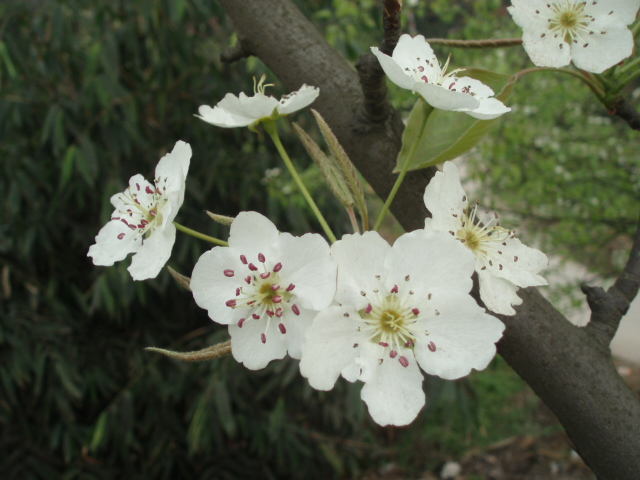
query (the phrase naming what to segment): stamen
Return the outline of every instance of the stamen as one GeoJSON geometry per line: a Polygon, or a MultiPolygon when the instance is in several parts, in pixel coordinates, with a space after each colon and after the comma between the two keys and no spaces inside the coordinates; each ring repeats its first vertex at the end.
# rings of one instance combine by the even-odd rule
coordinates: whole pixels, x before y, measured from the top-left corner
{"type": "Polygon", "coordinates": [[[404,356],[400,356],[399,359],[400,364],[404,367],[408,367],[409,363],[408,359],[404,356]]]}
{"type": "Polygon", "coordinates": [[[279,290],[280,289],[280,285],[276,284],[272,284],[274,285],[271,285],[271,288],[274,292],[279,290]]]}
{"type": "Polygon", "coordinates": [[[413,314],[417,316],[420,312],[418,308],[414,308],[411,310],[413,314]]]}
{"type": "Polygon", "coordinates": [[[282,269],[282,265],[280,262],[276,264],[273,269],[273,272],[277,273],[278,272],[282,269]]]}
{"type": "Polygon", "coordinates": [[[368,304],[367,308],[365,309],[365,313],[368,314],[370,314],[373,308],[371,304],[368,304]]]}
{"type": "Polygon", "coordinates": [[[244,323],[246,319],[245,318],[241,318],[238,323],[238,327],[241,328],[242,328],[243,324],[244,323]]]}
{"type": "Polygon", "coordinates": [[[389,355],[390,355],[391,358],[395,358],[397,356],[398,352],[394,350],[392,350],[389,355]]]}
{"type": "Polygon", "coordinates": [[[234,299],[226,301],[226,306],[229,307],[235,307],[236,305],[236,300],[234,299]]]}
{"type": "Polygon", "coordinates": [[[259,320],[261,318],[259,314],[254,313],[253,315],[252,313],[252,317],[256,320],[259,320]]]}
{"type": "Polygon", "coordinates": [[[262,279],[266,279],[270,276],[271,272],[264,272],[266,273],[261,273],[260,276],[262,279]]]}
{"type": "Polygon", "coordinates": [[[294,314],[299,315],[300,315],[300,311],[297,305],[295,304],[293,304],[291,308],[294,314]]]}
{"type": "Polygon", "coordinates": [[[395,293],[397,294],[399,290],[398,291],[398,287],[397,285],[393,285],[395,286],[391,289],[391,293],[395,293]]]}
{"type": "Polygon", "coordinates": [[[428,344],[428,348],[431,352],[435,352],[436,350],[436,346],[434,342],[432,341],[428,344]]]}
{"type": "Polygon", "coordinates": [[[266,344],[266,337],[265,333],[262,333],[261,336],[261,340],[263,344],[266,344]]]}
{"type": "Polygon", "coordinates": [[[279,329],[282,334],[286,334],[286,328],[284,324],[282,323],[281,322],[278,326],[279,329]]]}
{"type": "Polygon", "coordinates": [[[294,284],[290,284],[286,289],[287,292],[292,292],[295,287],[295,285],[294,284]]]}
{"type": "Polygon", "coordinates": [[[230,269],[225,269],[224,272],[223,272],[226,277],[233,277],[234,275],[234,271],[230,269]]]}
{"type": "Polygon", "coordinates": [[[243,264],[246,265],[248,263],[247,259],[245,255],[240,255],[240,259],[243,264]]]}
{"type": "Polygon", "coordinates": [[[264,263],[266,260],[265,256],[261,253],[259,253],[258,256],[258,260],[262,263],[264,263]]]}
{"type": "Polygon", "coordinates": [[[250,263],[248,266],[248,268],[252,271],[257,271],[258,269],[254,264],[250,263]]]}

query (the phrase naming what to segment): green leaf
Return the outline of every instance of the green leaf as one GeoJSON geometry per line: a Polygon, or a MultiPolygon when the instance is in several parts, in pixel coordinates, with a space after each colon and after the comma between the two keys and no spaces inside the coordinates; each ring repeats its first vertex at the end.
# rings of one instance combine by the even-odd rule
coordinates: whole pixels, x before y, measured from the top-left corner
{"type": "Polygon", "coordinates": [[[105,436],[108,417],[107,412],[102,412],[97,421],[92,437],[89,448],[92,452],[97,450],[102,443],[105,436]]]}
{"type": "Polygon", "coordinates": [[[61,168],[60,179],[58,188],[61,190],[65,187],[73,175],[75,154],[77,149],[76,145],[71,145],[67,150],[64,157],[61,168]]]}
{"type": "MultiPolygon", "coordinates": [[[[479,120],[461,112],[454,112],[435,109],[428,118],[424,132],[420,137],[419,127],[424,119],[420,105],[424,103],[420,98],[410,115],[409,120],[403,136],[403,145],[394,171],[399,172],[408,155],[413,142],[418,138],[419,143],[409,171],[430,167],[458,157],[476,146],[487,134],[490,128],[500,117],[490,120],[479,120]]],[[[511,96],[517,77],[497,73],[481,69],[471,68],[464,71],[465,75],[481,81],[498,93],[495,97],[504,103],[511,96]]]]}

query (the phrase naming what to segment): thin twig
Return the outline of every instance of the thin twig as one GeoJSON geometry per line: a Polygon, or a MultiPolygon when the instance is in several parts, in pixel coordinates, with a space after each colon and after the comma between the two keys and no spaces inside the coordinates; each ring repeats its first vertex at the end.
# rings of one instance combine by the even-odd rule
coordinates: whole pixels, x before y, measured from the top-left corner
{"type": "Polygon", "coordinates": [[[610,108],[610,113],[619,117],[627,122],[631,128],[635,130],[640,131],[640,115],[638,111],[628,102],[623,98],[623,97],[619,97],[612,105],[610,108]]]}
{"type": "Polygon", "coordinates": [[[522,38],[495,39],[473,40],[461,40],[438,38],[427,39],[427,42],[431,45],[441,45],[456,48],[470,48],[474,49],[487,48],[496,48],[516,46],[522,44],[522,38]]]}

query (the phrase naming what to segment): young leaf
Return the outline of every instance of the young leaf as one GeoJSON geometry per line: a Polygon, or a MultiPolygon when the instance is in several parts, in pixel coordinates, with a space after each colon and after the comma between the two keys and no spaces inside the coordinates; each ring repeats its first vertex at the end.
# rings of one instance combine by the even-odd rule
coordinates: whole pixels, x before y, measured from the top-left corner
{"type": "MultiPolygon", "coordinates": [[[[428,118],[423,134],[419,138],[419,144],[411,166],[408,170],[415,170],[439,164],[460,156],[476,146],[486,135],[497,119],[487,120],[480,120],[461,113],[436,109],[428,118]]],[[[463,74],[481,81],[498,93],[495,98],[505,103],[511,95],[516,81],[516,77],[475,68],[464,69],[463,74]]],[[[420,125],[420,109],[416,106],[411,112],[408,124],[403,135],[403,147],[398,157],[395,172],[400,170],[413,143],[420,133],[416,133],[417,125],[420,125]]],[[[423,103],[420,99],[415,105],[423,103]]]]}

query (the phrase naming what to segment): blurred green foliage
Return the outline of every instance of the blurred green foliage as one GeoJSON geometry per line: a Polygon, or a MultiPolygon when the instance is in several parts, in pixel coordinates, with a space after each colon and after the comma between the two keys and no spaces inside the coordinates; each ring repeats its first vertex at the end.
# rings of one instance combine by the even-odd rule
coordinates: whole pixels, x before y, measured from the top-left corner
{"type": "MultiPolygon", "coordinates": [[[[249,372],[229,358],[206,364],[180,364],[142,351],[148,345],[191,351],[227,339],[226,329],[212,323],[164,271],[156,280],[134,283],[126,270],[128,260],[109,268],[95,268],[85,254],[112,211],[109,196],[123,189],[132,174],[151,175],[159,158],[180,139],[194,147],[185,202],[177,221],[223,239],[227,230],[209,220],[201,210],[230,215],[253,208],[266,214],[282,229],[300,233],[317,227],[287,174],[272,170],[281,166],[273,148],[247,129],[219,130],[192,117],[201,103],[215,104],[227,92],[252,91],[252,75],[260,76],[267,69],[254,58],[223,66],[218,55],[236,39],[218,3],[201,0],[29,0],[0,2],[0,265],[2,280],[0,322],[0,470],[6,479],[295,478],[355,478],[393,460],[417,469],[434,467],[437,454],[425,459],[423,452],[445,448],[455,452],[483,438],[482,429],[506,435],[512,423],[525,420],[528,409],[506,417],[492,402],[506,402],[525,385],[500,363],[497,370],[458,384],[426,380],[430,401],[424,414],[408,429],[381,429],[372,423],[359,396],[360,386],[340,381],[332,392],[314,392],[298,374],[296,361],[275,362],[263,371],[249,372]],[[473,426],[478,434],[461,436],[473,426]]],[[[513,112],[476,151],[473,166],[497,200],[527,214],[571,217],[566,227],[554,230],[554,245],[603,241],[613,232],[626,235],[637,197],[637,161],[631,154],[637,146],[573,80],[529,77],[516,87],[513,112]],[[561,198],[553,185],[565,180],[561,198]],[[593,190],[599,201],[583,200],[593,190]]],[[[434,1],[405,8],[408,29],[434,36],[469,38],[518,35],[499,0],[434,1]],[[481,21],[489,15],[499,23],[481,21]]],[[[372,0],[298,0],[298,4],[350,61],[380,40],[379,2],[372,0]]],[[[282,142],[304,169],[303,178],[339,235],[347,222],[288,128],[282,142]]],[[[507,74],[528,64],[521,51],[501,53],[455,52],[454,64],[481,66],[507,74]]],[[[169,264],[186,275],[207,245],[180,235],[169,264]]],[[[398,105],[410,106],[410,93],[398,92],[398,105]]],[[[295,118],[307,129],[313,122],[301,113],[295,118]]]]}

